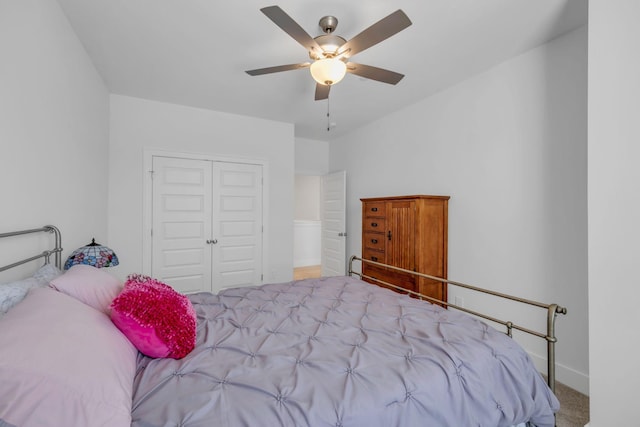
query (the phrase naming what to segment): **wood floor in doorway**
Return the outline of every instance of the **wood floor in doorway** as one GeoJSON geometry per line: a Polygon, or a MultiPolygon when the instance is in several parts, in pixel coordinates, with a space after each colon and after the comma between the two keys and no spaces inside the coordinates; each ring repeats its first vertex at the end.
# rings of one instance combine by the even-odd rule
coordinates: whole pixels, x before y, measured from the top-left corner
{"type": "Polygon", "coordinates": [[[294,268],[294,280],[299,280],[309,278],[317,278],[321,277],[321,268],[320,264],[315,266],[309,266],[294,268]]]}

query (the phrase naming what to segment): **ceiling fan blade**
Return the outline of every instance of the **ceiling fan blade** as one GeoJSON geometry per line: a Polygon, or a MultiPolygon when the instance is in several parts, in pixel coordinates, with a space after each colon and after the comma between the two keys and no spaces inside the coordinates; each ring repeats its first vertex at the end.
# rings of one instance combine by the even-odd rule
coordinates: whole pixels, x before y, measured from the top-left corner
{"type": "Polygon", "coordinates": [[[329,85],[325,85],[317,83],[316,86],[315,96],[315,100],[323,100],[328,98],[331,86],[329,85]]]}
{"type": "Polygon", "coordinates": [[[284,31],[293,38],[307,50],[317,50],[322,53],[322,49],[314,39],[296,22],[278,6],[270,6],[260,9],[263,13],[284,31]]]}
{"type": "Polygon", "coordinates": [[[340,52],[344,52],[344,56],[348,58],[394,35],[412,24],[408,16],[400,9],[395,12],[382,19],[361,32],[348,41],[340,48],[340,52]]]}
{"type": "Polygon", "coordinates": [[[388,70],[372,66],[348,62],[347,65],[347,72],[366,78],[394,85],[398,83],[405,75],[388,70]]]}
{"type": "Polygon", "coordinates": [[[277,66],[263,68],[259,69],[250,70],[244,71],[248,74],[252,76],[267,74],[285,71],[294,70],[305,68],[308,68],[310,65],[310,63],[301,63],[297,64],[292,64],[277,66]]]}

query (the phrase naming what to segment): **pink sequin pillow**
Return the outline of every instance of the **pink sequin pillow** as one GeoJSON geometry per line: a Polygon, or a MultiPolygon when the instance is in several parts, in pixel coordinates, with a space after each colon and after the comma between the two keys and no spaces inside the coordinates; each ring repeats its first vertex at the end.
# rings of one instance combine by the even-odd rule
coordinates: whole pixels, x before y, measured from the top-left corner
{"type": "Polygon", "coordinates": [[[143,275],[133,274],[128,276],[123,291],[112,301],[110,316],[112,321],[142,354],[156,358],[168,358],[181,359],[194,349],[196,339],[196,316],[193,306],[187,297],[177,292],[169,286],[157,280],[143,275]]]}

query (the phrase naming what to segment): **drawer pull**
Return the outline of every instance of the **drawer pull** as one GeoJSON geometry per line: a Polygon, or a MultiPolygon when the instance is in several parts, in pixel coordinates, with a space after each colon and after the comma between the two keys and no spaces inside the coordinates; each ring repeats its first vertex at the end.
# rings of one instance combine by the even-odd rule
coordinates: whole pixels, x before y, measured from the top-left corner
{"type": "Polygon", "coordinates": [[[378,224],[374,222],[375,223],[371,223],[371,226],[374,227],[378,227],[378,224]]]}
{"type": "Polygon", "coordinates": [[[376,239],[371,239],[371,243],[376,244],[378,243],[378,240],[376,239]]]}
{"type": "Polygon", "coordinates": [[[371,259],[372,261],[377,262],[378,260],[378,258],[374,256],[372,256],[371,259]]]}
{"type": "Polygon", "coordinates": [[[378,210],[378,208],[376,207],[372,207],[371,210],[373,212],[377,212],[378,210]]]}

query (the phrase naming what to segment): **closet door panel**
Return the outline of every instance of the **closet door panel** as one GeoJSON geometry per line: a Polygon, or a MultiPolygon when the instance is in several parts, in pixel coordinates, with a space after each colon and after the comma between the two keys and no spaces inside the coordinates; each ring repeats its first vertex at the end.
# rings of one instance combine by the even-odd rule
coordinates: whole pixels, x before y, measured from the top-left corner
{"type": "Polygon", "coordinates": [[[221,162],[213,162],[213,239],[216,243],[212,245],[213,292],[230,287],[257,285],[262,282],[262,165],[221,162]]]}
{"type": "Polygon", "coordinates": [[[206,161],[190,160],[163,157],[153,157],[152,224],[152,276],[170,285],[181,292],[198,292],[210,289],[211,275],[211,258],[210,249],[205,242],[211,232],[211,194],[210,190],[211,176],[211,163],[206,161]]]}

